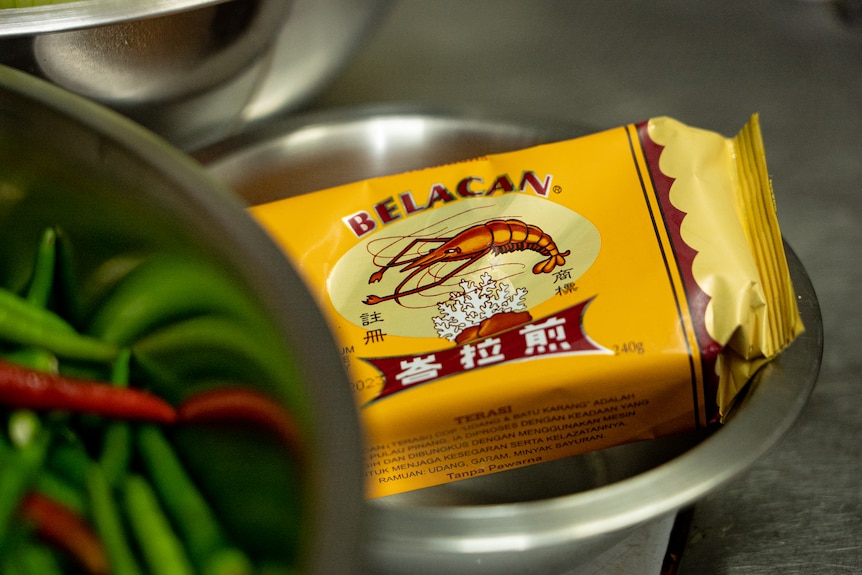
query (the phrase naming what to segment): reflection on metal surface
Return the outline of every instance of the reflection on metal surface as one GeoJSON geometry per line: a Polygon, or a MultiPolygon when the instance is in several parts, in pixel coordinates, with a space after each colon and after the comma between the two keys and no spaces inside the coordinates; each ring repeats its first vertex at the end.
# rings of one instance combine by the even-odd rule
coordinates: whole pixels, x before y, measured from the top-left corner
{"type": "Polygon", "coordinates": [[[33,40],[33,54],[43,75],[50,81],[87,97],[114,104],[160,103],[174,98],[187,96],[226,81],[254,62],[269,46],[285,13],[285,6],[275,2],[261,2],[257,0],[235,0],[230,2],[165,16],[123,22],[112,25],[41,35],[33,40]]]}
{"type": "Polygon", "coordinates": [[[292,0],[291,14],[277,40],[270,57],[269,69],[242,115],[242,122],[246,124],[270,117],[278,113],[293,110],[306,103],[336,77],[350,61],[362,43],[382,19],[391,0],[292,0]]]}
{"type": "Polygon", "coordinates": [[[370,123],[368,127],[370,147],[375,155],[381,156],[385,155],[390,148],[391,144],[390,140],[394,134],[402,135],[407,138],[421,139],[424,133],[424,124],[421,119],[409,118],[396,118],[388,123],[386,120],[378,120],[370,123]]]}

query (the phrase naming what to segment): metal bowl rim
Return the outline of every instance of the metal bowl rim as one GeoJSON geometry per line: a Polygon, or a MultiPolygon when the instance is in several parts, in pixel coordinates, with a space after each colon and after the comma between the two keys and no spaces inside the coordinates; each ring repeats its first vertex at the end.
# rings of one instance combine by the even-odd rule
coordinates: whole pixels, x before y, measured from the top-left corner
{"type": "Polygon", "coordinates": [[[11,36],[19,36],[71,30],[126,21],[167,15],[173,13],[222,3],[228,0],[72,0],[68,2],[23,8],[8,8],[0,9],[0,38],[11,36]]]}

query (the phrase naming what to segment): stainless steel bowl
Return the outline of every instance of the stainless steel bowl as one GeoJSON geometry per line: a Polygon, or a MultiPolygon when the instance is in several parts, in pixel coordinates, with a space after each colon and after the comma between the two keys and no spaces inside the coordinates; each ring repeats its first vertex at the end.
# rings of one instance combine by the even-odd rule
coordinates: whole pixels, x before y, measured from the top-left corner
{"type": "Polygon", "coordinates": [[[307,291],[278,249],[245,212],[235,195],[208,175],[200,166],[159,138],[117,114],[19,71],[0,65],[0,273],[6,286],[29,276],[17,258],[28,260],[16,246],[30,246],[47,226],[59,225],[80,240],[82,286],[95,274],[86,272],[127,253],[178,252],[216,266],[246,290],[277,335],[273,341],[296,363],[300,379],[286,378],[275,388],[287,398],[295,389],[309,406],[311,456],[307,470],[311,487],[307,502],[309,515],[303,525],[308,544],[301,572],[320,575],[345,575],[358,572],[362,502],[359,427],[347,382],[331,338],[307,291]]]}
{"type": "Polygon", "coordinates": [[[23,70],[110,107],[138,121],[183,148],[194,148],[220,139],[240,125],[304,103],[342,68],[379,15],[383,0],[78,0],[67,3],[15,9],[0,9],[0,62],[23,70]]]}
{"type": "MultiPolygon", "coordinates": [[[[751,466],[787,432],[803,409],[818,374],[823,343],[820,311],[811,283],[793,251],[787,250],[807,332],[777,359],[762,370],[728,423],[714,433],[700,432],[634,444],[516,470],[369,501],[371,573],[378,575],[420,575],[466,573],[555,575],[574,572],[606,550],[693,503],[751,466]]],[[[463,159],[487,153],[501,152],[585,133],[582,127],[502,120],[475,115],[382,107],[366,109],[327,112],[302,118],[289,119],[198,152],[195,156],[251,203],[259,203],[361,179],[463,159]]]]}

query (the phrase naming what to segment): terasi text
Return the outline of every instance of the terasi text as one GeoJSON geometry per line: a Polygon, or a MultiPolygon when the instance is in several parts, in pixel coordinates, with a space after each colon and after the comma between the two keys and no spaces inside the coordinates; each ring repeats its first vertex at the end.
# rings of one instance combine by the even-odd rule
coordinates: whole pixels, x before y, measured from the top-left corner
{"type": "Polygon", "coordinates": [[[424,203],[418,201],[413,192],[408,190],[395,196],[391,196],[376,204],[368,211],[358,211],[341,219],[358,238],[374,230],[380,225],[385,225],[401,218],[434,207],[437,203],[445,204],[459,199],[480,197],[513,192],[530,192],[546,198],[551,187],[552,175],[548,174],[541,178],[534,171],[524,171],[519,179],[515,180],[508,174],[498,175],[489,184],[481,177],[469,176],[458,181],[455,186],[447,186],[441,183],[431,185],[424,203]]]}

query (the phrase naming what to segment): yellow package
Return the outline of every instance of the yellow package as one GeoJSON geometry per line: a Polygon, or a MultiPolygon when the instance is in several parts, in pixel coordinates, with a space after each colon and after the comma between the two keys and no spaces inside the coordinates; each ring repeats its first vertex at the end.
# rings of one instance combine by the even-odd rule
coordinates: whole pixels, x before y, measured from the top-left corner
{"type": "Polygon", "coordinates": [[[756,115],[734,139],[690,127],[664,117],[576,139],[352,184],[257,206],[250,210],[283,247],[312,289],[343,351],[367,437],[366,458],[367,495],[375,498],[710,425],[727,412],[737,393],[760,365],[790,343],[802,329],[780,236],[756,115]]]}

